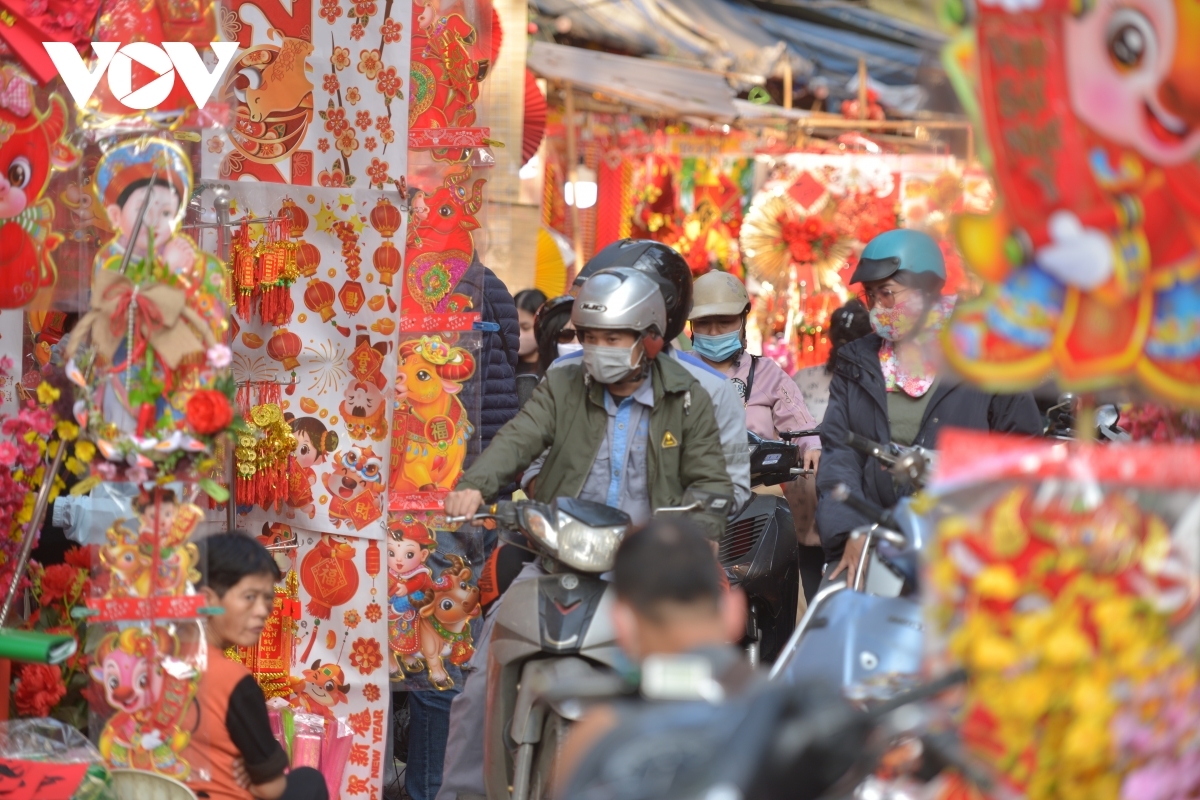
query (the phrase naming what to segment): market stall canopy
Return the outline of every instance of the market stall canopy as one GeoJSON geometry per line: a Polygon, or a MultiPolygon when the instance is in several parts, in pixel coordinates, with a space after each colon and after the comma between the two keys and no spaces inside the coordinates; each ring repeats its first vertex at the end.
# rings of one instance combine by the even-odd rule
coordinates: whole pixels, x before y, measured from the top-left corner
{"type": "MultiPolygon", "coordinates": [[[[575,38],[634,55],[664,58],[721,71],[766,77],[780,77],[785,54],[797,85],[825,88],[834,102],[856,96],[851,82],[856,78],[859,59],[864,59],[872,82],[886,88],[879,95],[889,108],[909,115],[928,106],[928,95],[920,84],[940,85],[946,81],[938,56],[945,37],[916,24],[836,0],[790,0],[759,4],[787,11],[786,15],[735,0],[631,0],[534,0],[534,6],[545,16],[555,18],[555,28],[575,38]]],[[[733,76],[735,88],[745,89],[733,76]]]]}
{"type": "Polygon", "coordinates": [[[813,64],[796,51],[786,47],[779,37],[747,17],[743,6],[718,0],[687,0],[683,2],[668,0],[610,0],[598,3],[593,0],[534,0],[533,4],[543,15],[568,20],[569,32],[572,36],[635,55],[657,56],[722,72],[733,72],[762,77],[782,76],[782,61],[786,54],[795,76],[801,78],[813,74],[813,64]]]}
{"type": "Polygon", "coordinates": [[[542,78],[572,83],[575,87],[604,94],[636,107],[675,116],[695,116],[719,119],[733,119],[738,115],[734,105],[735,92],[722,74],[668,63],[657,63],[649,70],[647,60],[536,41],[531,46],[527,66],[542,78]]]}

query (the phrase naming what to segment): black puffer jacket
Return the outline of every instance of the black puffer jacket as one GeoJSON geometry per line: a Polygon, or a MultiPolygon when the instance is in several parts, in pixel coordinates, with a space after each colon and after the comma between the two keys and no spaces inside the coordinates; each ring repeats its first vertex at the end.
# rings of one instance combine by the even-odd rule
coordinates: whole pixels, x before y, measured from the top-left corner
{"type": "MultiPolygon", "coordinates": [[[[817,478],[818,502],[816,521],[827,562],[840,559],[849,531],[868,522],[865,517],[829,496],[836,485],[844,482],[855,495],[882,509],[892,507],[899,499],[890,474],[877,461],[843,445],[848,431],[878,442],[891,442],[885,383],[878,355],[883,339],[873,333],[841,348],[830,387],[829,404],[821,427],[823,448],[817,478]]],[[[943,426],[1039,436],[1042,428],[1037,405],[1030,394],[991,395],[942,375],[927,406],[914,444],[935,450],[938,432],[943,426]]]]}
{"type": "Polygon", "coordinates": [[[479,419],[480,435],[478,449],[471,447],[464,467],[469,467],[479,453],[489,445],[493,437],[519,410],[515,381],[520,331],[516,307],[511,295],[502,281],[476,258],[455,290],[473,298],[484,322],[499,326],[499,330],[488,331],[483,334],[476,381],[471,381],[464,386],[462,400],[469,411],[479,402],[479,419]]]}

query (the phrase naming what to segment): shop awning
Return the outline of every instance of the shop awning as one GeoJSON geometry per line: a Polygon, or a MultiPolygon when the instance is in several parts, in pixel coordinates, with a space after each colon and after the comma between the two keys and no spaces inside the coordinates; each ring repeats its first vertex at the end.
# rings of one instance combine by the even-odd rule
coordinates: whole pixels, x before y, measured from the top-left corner
{"type": "Polygon", "coordinates": [[[536,41],[531,46],[528,58],[528,67],[541,77],[570,83],[577,88],[600,93],[644,110],[674,116],[695,116],[726,120],[738,116],[733,103],[736,94],[723,74],[664,62],[650,62],[642,59],[536,41]]]}

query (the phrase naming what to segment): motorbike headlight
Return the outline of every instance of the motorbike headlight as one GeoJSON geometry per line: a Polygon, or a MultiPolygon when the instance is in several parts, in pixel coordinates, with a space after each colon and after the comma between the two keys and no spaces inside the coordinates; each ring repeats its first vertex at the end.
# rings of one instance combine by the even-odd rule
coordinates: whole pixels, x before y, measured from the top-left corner
{"type": "Polygon", "coordinates": [[[524,511],[525,527],[528,532],[553,551],[557,551],[559,546],[559,535],[555,526],[543,512],[533,507],[526,507],[524,511]]]}
{"type": "Polygon", "coordinates": [[[586,572],[601,573],[611,570],[616,551],[626,530],[626,526],[600,527],[590,526],[559,510],[558,515],[558,558],[567,565],[586,572]]]}

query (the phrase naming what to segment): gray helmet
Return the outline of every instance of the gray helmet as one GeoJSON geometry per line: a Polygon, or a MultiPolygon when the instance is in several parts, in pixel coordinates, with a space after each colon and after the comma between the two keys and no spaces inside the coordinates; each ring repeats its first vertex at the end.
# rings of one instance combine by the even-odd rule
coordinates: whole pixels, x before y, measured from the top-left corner
{"type": "Polygon", "coordinates": [[[657,283],[642,271],[627,267],[615,267],[596,272],[584,283],[575,300],[571,316],[572,323],[578,328],[617,330],[632,330],[640,333],[650,330],[661,336],[666,327],[666,311],[665,304],[657,283]]]}

